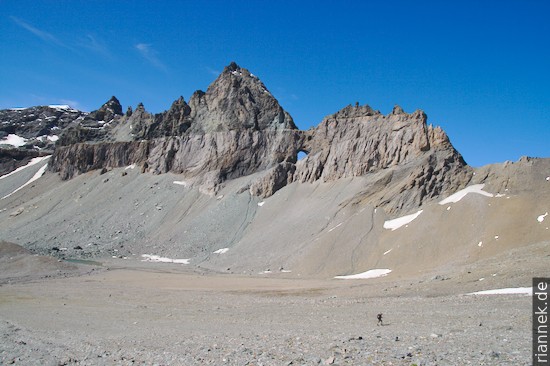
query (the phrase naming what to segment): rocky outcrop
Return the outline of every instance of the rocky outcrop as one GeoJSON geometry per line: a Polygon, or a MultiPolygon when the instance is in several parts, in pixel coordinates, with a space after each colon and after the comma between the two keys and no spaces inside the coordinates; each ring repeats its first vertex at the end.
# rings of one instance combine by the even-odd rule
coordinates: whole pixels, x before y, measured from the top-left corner
{"type": "Polygon", "coordinates": [[[99,109],[84,115],[67,126],[62,132],[57,145],[64,146],[84,142],[102,142],[115,140],[112,136],[112,129],[121,121],[122,113],[122,107],[118,99],[113,95],[107,102],[102,105],[99,109]]]}
{"type": "Polygon", "coordinates": [[[205,93],[199,91],[194,93],[190,100],[191,116],[194,122],[191,128],[191,133],[204,133],[246,129],[261,130],[284,129],[297,129],[290,115],[283,109],[261,81],[246,69],[240,67],[233,62],[225,68],[218,78],[211,84],[205,93]]]}
{"type": "Polygon", "coordinates": [[[262,131],[267,130],[293,130],[297,129],[290,115],[283,109],[261,81],[247,70],[232,62],[209,87],[206,92],[196,91],[190,99],[189,104],[181,97],[174,102],[169,110],[155,115],[146,112],[142,104],[138,105],[136,111],[130,114],[126,120],[122,120],[120,124],[131,124],[133,140],[148,139],[172,136],[198,135],[221,132],[248,130],[262,131]]]}
{"type": "Polygon", "coordinates": [[[94,169],[121,167],[132,164],[141,164],[144,170],[157,174],[169,172],[180,174],[209,193],[215,193],[224,181],[253,174],[260,173],[249,186],[251,194],[266,198],[290,183],[329,182],[351,177],[364,177],[366,189],[356,200],[366,200],[391,212],[420,206],[426,201],[461,188],[472,179],[472,172],[441,129],[427,124],[427,115],[419,110],[409,114],[396,106],[390,114],[384,115],[368,106],[348,106],[324,119],[317,127],[306,131],[298,130],[289,114],[283,109],[261,81],[247,70],[232,62],[206,90],[194,92],[188,103],[181,97],[174,101],[169,110],[156,114],[148,113],[142,103],[124,115],[119,101],[114,96],[99,109],[88,114],[72,110],[48,109],[71,117],[65,117],[61,135],[49,166],[52,171],[59,172],[63,180],[94,169]],[[297,162],[298,152],[305,152],[308,156],[297,162]]]}
{"type": "Polygon", "coordinates": [[[262,131],[244,130],[192,135],[181,138],[172,138],[161,140],[155,140],[148,159],[150,169],[155,173],[164,173],[169,171],[193,177],[212,171],[218,171],[223,180],[236,178],[265,170],[281,162],[288,161],[295,161],[297,149],[300,145],[300,133],[296,131],[262,131]]]}
{"type": "Polygon", "coordinates": [[[9,135],[18,136],[19,140],[23,142],[21,146],[30,149],[39,150],[44,149],[49,150],[53,150],[55,144],[62,132],[70,125],[75,122],[83,119],[86,113],[74,109],[65,105],[53,105],[51,106],[40,106],[21,109],[23,108],[0,110],[0,145],[3,144],[2,140],[5,140],[9,135]]]}
{"type": "Polygon", "coordinates": [[[359,199],[366,200],[377,206],[384,206],[388,212],[421,206],[426,200],[434,198],[443,193],[452,192],[466,185],[472,177],[472,170],[468,167],[459,153],[454,149],[447,136],[440,128],[427,125],[427,116],[420,110],[407,115],[398,105],[389,115],[383,115],[368,106],[348,106],[340,111],[325,118],[317,128],[303,133],[297,150],[307,152],[308,156],[294,165],[282,164],[269,171],[251,186],[251,193],[264,197],[271,195],[287,183],[296,182],[334,181],[340,179],[360,176],[374,179],[371,183],[377,189],[366,189],[359,199]]]}
{"type": "Polygon", "coordinates": [[[410,114],[405,113],[400,107],[395,107],[392,113],[386,116],[368,106],[354,107],[348,106],[340,111],[325,118],[310,136],[302,148],[309,153],[306,161],[297,172],[297,180],[302,182],[318,180],[329,181],[347,177],[362,176],[370,172],[387,168],[414,160],[426,152],[440,150],[448,150],[451,158],[460,164],[465,165],[461,157],[452,146],[444,132],[427,125],[427,116],[420,110],[410,114]]]}
{"type": "Polygon", "coordinates": [[[250,186],[249,190],[252,195],[262,197],[268,197],[287,185],[293,182],[296,169],[296,165],[289,162],[283,162],[270,169],[261,177],[253,182],[250,186]]]}
{"type": "Polygon", "coordinates": [[[32,149],[8,148],[0,148],[0,177],[11,172],[16,169],[25,165],[31,161],[31,159],[39,156],[43,156],[47,153],[42,152],[32,149]]]}
{"type": "MultiPolygon", "coordinates": [[[[95,130],[104,136],[85,136],[93,131],[80,125],[65,134],[66,138],[76,134],[72,141],[97,141],[109,134],[111,140],[124,141],[149,141],[148,155],[145,160],[149,171],[159,174],[169,172],[179,173],[198,182],[207,182],[213,188],[208,191],[215,191],[223,181],[266,170],[282,162],[294,163],[303,138],[289,114],[285,112],[261,81],[247,70],[231,63],[209,87],[206,92],[198,91],[193,94],[188,105],[181,96],[168,111],[153,115],[140,103],[135,110],[115,121],[112,129],[95,130]]],[[[94,146],[87,148],[81,144],[67,147],[60,147],[56,153],[60,157],[52,160],[49,167],[66,179],[98,166],[99,161],[94,160],[98,155],[98,147],[94,146]],[[72,168],[73,161],[65,161],[61,156],[73,156],[79,163],[77,169],[72,168]]],[[[141,161],[128,161],[124,159],[112,159],[104,164],[111,167],[143,162],[143,155],[137,154],[141,161]]],[[[106,143],[105,151],[117,150],[106,143]]],[[[134,145],[126,144],[127,148],[132,149],[134,145]]]]}
{"type": "Polygon", "coordinates": [[[109,122],[118,116],[122,116],[123,115],[122,111],[122,107],[118,99],[114,95],[106,103],[101,106],[98,110],[90,112],[90,113],[87,117],[90,119],[97,121],[109,122]]]}
{"type": "MultiPolygon", "coordinates": [[[[421,110],[408,114],[397,107],[388,115],[383,115],[367,106],[349,106],[323,120],[317,128],[307,131],[288,129],[270,129],[259,131],[252,128],[153,139],[142,142],[147,148],[133,142],[96,145],[79,144],[58,149],[50,164],[52,171],[58,171],[65,179],[89,170],[104,167],[119,167],[135,163],[144,164],[150,172],[157,174],[170,172],[181,174],[192,183],[203,187],[203,191],[214,194],[224,181],[262,172],[264,173],[250,184],[250,194],[266,198],[290,183],[329,182],[344,178],[363,177],[367,178],[365,191],[357,198],[385,208],[389,213],[420,206],[428,200],[464,187],[471,180],[472,172],[441,129],[427,125],[427,117],[421,110]],[[301,150],[308,153],[307,158],[297,161],[297,155],[301,150]]],[[[143,108],[139,105],[134,115],[147,116],[143,108]]]]}
{"type": "Polygon", "coordinates": [[[49,163],[49,169],[59,173],[62,179],[69,179],[76,175],[97,169],[121,167],[137,163],[141,164],[145,164],[147,160],[149,149],[149,142],[145,141],[138,141],[134,142],[125,142],[103,143],[94,144],[82,143],[75,144],[68,146],[58,147],[52,157],[49,163]]]}
{"type": "Polygon", "coordinates": [[[129,114],[127,120],[121,123],[132,125],[132,138],[137,140],[158,138],[172,136],[183,136],[190,126],[192,122],[190,117],[191,109],[182,96],[174,102],[169,110],[159,114],[153,115],[147,112],[141,102],[137,107],[135,112],[129,114]]]}
{"type": "Polygon", "coordinates": [[[49,165],[51,171],[58,172],[63,179],[69,179],[76,175],[95,169],[121,167],[133,164],[145,164],[148,171],[157,174],[171,172],[184,175],[188,179],[194,180],[199,184],[206,182],[216,182],[209,191],[215,192],[223,181],[248,175],[271,168],[282,162],[294,162],[301,139],[300,131],[262,131],[244,130],[192,135],[139,141],[92,144],[81,143],[57,148],[49,165]]]}

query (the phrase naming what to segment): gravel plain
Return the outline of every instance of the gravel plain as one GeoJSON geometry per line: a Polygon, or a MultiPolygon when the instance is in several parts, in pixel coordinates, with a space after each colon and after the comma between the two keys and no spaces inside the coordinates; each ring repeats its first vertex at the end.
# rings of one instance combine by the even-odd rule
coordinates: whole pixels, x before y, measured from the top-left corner
{"type": "Polygon", "coordinates": [[[470,296],[464,293],[465,287],[454,288],[454,282],[436,279],[411,283],[384,278],[365,280],[324,280],[285,278],[279,273],[251,276],[199,272],[190,266],[110,259],[101,266],[81,265],[72,272],[63,272],[51,266],[52,275],[10,281],[0,286],[0,363],[22,365],[425,365],[527,365],[531,363],[531,296],[521,295],[470,296]],[[384,326],[377,326],[376,314],[384,313],[384,326]]]}

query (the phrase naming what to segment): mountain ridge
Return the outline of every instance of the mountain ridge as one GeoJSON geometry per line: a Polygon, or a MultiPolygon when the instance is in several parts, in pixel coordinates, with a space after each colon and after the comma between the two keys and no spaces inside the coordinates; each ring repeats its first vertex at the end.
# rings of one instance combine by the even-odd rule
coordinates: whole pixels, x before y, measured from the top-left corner
{"type": "MultiPolygon", "coordinates": [[[[442,193],[455,191],[465,186],[471,178],[471,170],[441,128],[428,126],[426,114],[419,110],[409,114],[397,105],[389,115],[383,115],[369,106],[349,105],[323,119],[318,126],[307,131],[298,130],[291,116],[278,103],[258,77],[232,61],[204,92],[196,91],[187,103],[182,96],[175,100],[167,111],[153,115],[147,111],[142,103],[123,114],[120,102],[113,96],[96,111],[75,114],[75,118],[64,125],[54,149],[49,170],[60,174],[63,180],[96,169],[110,169],[135,164],[140,165],[142,171],[158,174],[173,172],[201,187],[203,192],[215,195],[227,180],[258,173],[262,175],[247,187],[253,195],[265,198],[273,194],[283,187],[294,182],[334,181],[343,178],[363,175],[400,166],[406,167],[408,176],[400,178],[402,182],[392,179],[393,172],[387,177],[390,196],[386,195],[375,200],[375,204],[385,207],[389,212],[413,209],[442,193]],[[307,152],[307,158],[298,161],[298,152],[307,152]]],[[[49,132],[61,127],[51,125],[49,132]]]]}
{"type": "Polygon", "coordinates": [[[23,147],[4,150],[7,171],[22,164],[20,171],[2,178],[0,189],[0,231],[4,240],[19,243],[37,253],[53,255],[60,258],[96,258],[139,259],[142,254],[184,259],[198,270],[253,274],[273,272],[273,267],[286,269],[276,275],[322,277],[359,273],[372,269],[389,269],[391,278],[453,276],[467,268],[476,268],[471,276],[487,277],[480,263],[491,258],[508,258],[511,267],[503,269],[509,278],[531,276],[530,269],[515,268],[513,252],[537,253],[548,245],[547,207],[550,177],[550,159],[528,159],[476,168],[469,167],[441,128],[429,125],[422,109],[407,114],[399,105],[385,115],[367,105],[349,105],[323,119],[316,127],[300,131],[259,79],[235,64],[229,65],[205,92],[197,91],[187,103],[181,96],[164,113],[150,114],[141,103],[124,113],[119,101],[113,97],[99,109],[88,114],[63,106],[14,111],[1,111],[0,116],[15,116],[13,120],[1,120],[2,136],[18,135],[23,147]],[[32,148],[35,142],[48,136],[52,137],[42,150],[32,148]],[[444,202],[457,191],[465,195],[460,201],[444,202]]]}

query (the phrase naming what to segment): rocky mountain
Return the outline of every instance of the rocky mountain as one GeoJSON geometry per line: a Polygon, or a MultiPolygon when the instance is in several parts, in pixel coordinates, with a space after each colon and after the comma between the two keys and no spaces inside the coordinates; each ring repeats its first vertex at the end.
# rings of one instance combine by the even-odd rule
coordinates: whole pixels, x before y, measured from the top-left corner
{"type": "Polygon", "coordinates": [[[60,135],[64,131],[73,123],[79,123],[86,114],[65,105],[52,105],[27,108],[19,108],[0,110],[0,175],[8,173],[13,170],[28,163],[31,158],[43,155],[51,154],[60,135]]]}
{"type": "Polygon", "coordinates": [[[302,274],[327,276],[386,266],[409,274],[415,250],[423,256],[415,257],[423,271],[434,270],[461,256],[486,259],[500,251],[531,245],[544,246],[544,230],[531,215],[541,215],[550,210],[544,205],[550,172],[547,159],[524,159],[520,162],[474,169],[469,167],[441,128],[430,125],[423,110],[407,113],[397,106],[387,116],[366,105],[350,105],[323,119],[318,126],[302,132],[258,77],[232,62],[205,91],[196,91],[187,102],[180,96],[165,113],[151,114],[141,103],[125,112],[115,96],[97,110],[86,114],[66,107],[38,107],[0,112],[3,139],[7,142],[24,141],[20,148],[4,149],[3,174],[47,154],[52,157],[32,161],[33,165],[15,174],[2,177],[0,209],[2,239],[18,242],[38,252],[72,257],[127,256],[151,253],[189,259],[197,265],[215,270],[255,271],[272,267],[297,268],[302,274]],[[520,225],[532,228],[522,238],[506,229],[511,219],[500,219],[506,210],[521,210],[520,225]],[[473,188],[479,194],[462,204],[441,206],[442,199],[473,188]],[[226,256],[213,255],[217,249],[230,249],[226,256]],[[33,144],[41,138],[51,142],[43,147],[33,144]],[[37,180],[47,167],[50,173],[37,180]],[[442,254],[430,260],[430,252],[442,254]],[[51,247],[69,249],[52,252],[51,247]],[[307,155],[298,160],[300,151],[307,155]]]}
{"type": "MultiPolygon", "coordinates": [[[[123,167],[132,164],[138,164],[148,171],[158,174],[169,172],[180,174],[191,184],[202,186],[204,191],[215,195],[224,181],[258,173],[262,175],[249,185],[254,196],[267,197],[288,184],[295,182],[335,181],[339,179],[383,172],[381,179],[387,187],[384,191],[366,191],[364,199],[371,199],[377,206],[383,206],[389,211],[419,207],[426,201],[444,193],[455,191],[465,186],[471,178],[472,172],[441,129],[427,125],[425,115],[421,110],[408,115],[397,106],[392,113],[385,116],[367,106],[348,107],[328,117],[317,128],[307,131],[300,131],[294,128],[280,129],[279,124],[269,125],[262,131],[246,124],[239,130],[209,132],[199,129],[197,133],[188,132],[183,135],[149,139],[138,143],[130,141],[124,143],[92,144],[77,144],[57,148],[50,164],[51,170],[60,173],[64,180],[94,169],[123,167]],[[297,161],[297,154],[301,151],[309,153],[305,159],[297,161]]],[[[141,126],[146,135],[159,131],[166,131],[167,123],[155,124],[154,117],[139,106],[130,118],[133,126],[141,126]]],[[[172,115],[174,106],[169,111],[157,116],[172,115]]]]}
{"type": "Polygon", "coordinates": [[[5,147],[11,146],[39,150],[43,149],[52,150],[62,131],[75,121],[82,120],[86,113],[71,108],[65,105],[52,105],[50,106],[41,106],[22,109],[14,109],[0,110],[0,146],[5,147]]]}
{"type": "Polygon", "coordinates": [[[50,171],[58,172],[64,180],[97,169],[110,169],[139,163],[143,170],[158,174],[170,172],[182,175],[189,184],[199,186],[205,192],[216,194],[226,180],[256,174],[260,175],[245,188],[257,197],[267,197],[292,182],[325,182],[382,172],[380,180],[387,186],[384,191],[366,191],[363,199],[368,199],[392,212],[421,206],[425,201],[465,186],[471,177],[471,171],[441,129],[428,126],[426,116],[421,110],[408,115],[398,106],[387,117],[367,106],[349,106],[326,118],[315,128],[308,131],[298,130],[289,114],[282,108],[258,77],[232,62],[206,90],[194,92],[188,103],[180,96],[168,110],[157,114],[150,114],[141,103],[123,115],[121,103],[114,96],[96,111],[84,113],[67,108],[36,107],[25,111],[4,111],[4,124],[23,137],[38,139],[55,129],[57,145],[49,166],[50,171]],[[23,118],[33,126],[39,126],[43,118],[32,112],[38,109],[56,113],[61,116],[51,122],[44,130],[13,128],[22,125],[18,120],[23,118]],[[298,152],[308,152],[307,158],[297,162],[298,152]],[[12,118],[15,112],[19,119],[12,118]]]}

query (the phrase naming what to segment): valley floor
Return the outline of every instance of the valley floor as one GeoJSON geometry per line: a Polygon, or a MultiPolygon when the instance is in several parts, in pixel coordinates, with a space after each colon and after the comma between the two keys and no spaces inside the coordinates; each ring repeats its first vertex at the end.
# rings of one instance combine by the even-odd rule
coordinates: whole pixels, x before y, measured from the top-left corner
{"type": "Polygon", "coordinates": [[[343,365],[527,365],[531,363],[531,297],[523,295],[466,296],[466,288],[454,285],[453,281],[418,281],[413,283],[388,277],[368,280],[320,280],[192,272],[188,267],[174,264],[110,261],[84,275],[10,282],[0,285],[0,364],[43,365],[312,365],[322,364],[343,365]],[[384,326],[377,326],[377,313],[383,313],[384,326]]]}

